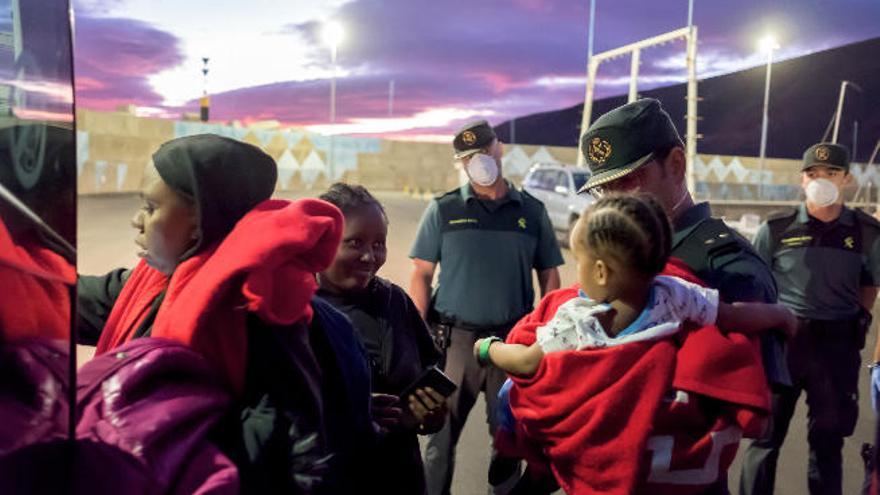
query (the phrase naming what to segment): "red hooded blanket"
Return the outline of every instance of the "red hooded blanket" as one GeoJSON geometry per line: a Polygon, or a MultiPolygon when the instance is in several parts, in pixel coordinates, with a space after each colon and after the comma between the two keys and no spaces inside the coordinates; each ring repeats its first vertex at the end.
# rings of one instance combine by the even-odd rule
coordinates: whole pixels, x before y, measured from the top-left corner
{"type": "Polygon", "coordinates": [[[317,287],[314,274],[326,268],[334,258],[342,235],[343,219],[341,212],[331,204],[318,200],[305,199],[297,201],[266,200],[252,209],[219,244],[203,250],[180,264],[170,278],[150,267],[143,261],[137,265],[116,301],[98,343],[97,354],[106,352],[132,339],[157,296],[165,289],[165,296],[152,328],[151,336],[171,339],[188,345],[208,358],[223,374],[235,390],[242,390],[247,355],[246,316],[250,311],[269,324],[287,325],[311,316],[310,301],[317,287]]]}
{"type": "MultiPolygon", "coordinates": [[[[517,421],[518,433],[545,458],[563,490],[569,494],[700,493],[730,466],[742,435],[760,435],[769,406],[769,392],[764,376],[758,345],[739,333],[723,335],[715,326],[685,330],[675,337],[657,341],[637,342],[587,351],[565,351],[546,354],[535,376],[527,379],[512,377],[514,386],[510,393],[511,409],[517,421]],[[702,407],[711,400],[715,407],[702,407]]],[[[509,334],[508,342],[529,345],[535,342],[535,330],[553,318],[558,306],[578,295],[578,286],[549,293],[532,313],[521,320],[509,334]]],[[[680,262],[672,259],[663,273],[700,283],[680,262]]]]}

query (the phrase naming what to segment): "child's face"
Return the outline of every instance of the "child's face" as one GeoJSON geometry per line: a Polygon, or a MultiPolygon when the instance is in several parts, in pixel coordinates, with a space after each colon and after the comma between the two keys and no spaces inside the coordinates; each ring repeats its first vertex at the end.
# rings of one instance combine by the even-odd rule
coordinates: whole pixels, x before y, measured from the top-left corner
{"type": "Polygon", "coordinates": [[[141,195],[142,205],[131,221],[131,225],[138,231],[135,242],[139,248],[138,256],[145,259],[148,264],[160,272],[170,275],[174,271],[182,256],[193,244],[197,238],[197,215],[195,207],[182,196],[170,188],[162,179],[154,167],[150,166],[146,170],[141,195]]]}
{"type": "Polygon", "coordinates": [[[580,239],[584,239],[585,223],[582,216],[576,224],[572,232],[570,241],[577,264],[578,281],[582,289],[591,300],[604,301],[608,298],[608,267],[605,262],[595,257],[580,239]]]}
{"type": "Polygon", "coordinates": [[[321,273],[321,286],[335,292],[355,291],[364,289],[386,261],[387,220],[378,207],[371,205],[358,211],[347,213],[345,217],[345,227],[343,238],[334,261],[328,269],[321,273]]]}

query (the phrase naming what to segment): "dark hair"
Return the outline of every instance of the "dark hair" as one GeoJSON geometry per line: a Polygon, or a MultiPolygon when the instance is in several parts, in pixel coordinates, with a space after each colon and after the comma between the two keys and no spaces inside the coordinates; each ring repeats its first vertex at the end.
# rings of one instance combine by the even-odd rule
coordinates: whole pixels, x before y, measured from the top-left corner
{"type": "Polygon", "coordinates": [[[635,194],[614,194],[599,199],[584,212],[585,234],[577,241],[599,257],[614,257],[641,273],[652,277],[662,271],[670,256],[671,248],[671,227],[668,217],[660,205],[652,196],[642,193],[635,194]]]}
{"type": "Polygon", "coordinates": [[[681,145],[670,145],[658,148],[653,151],[653,158],[658,161],[662,163],[668,158],[673,149],[684,147],[681,145]]]}
{"type": "Polygon", "coordinates": [[[377,207],[387,222],[387,215],[382,205],[367,189],[362,186],[338,182],[331,185],[327,191],[319,196],[319,199],[329,202],[337,207],[346,215],[368,206],[373,206],[377,207]]]}

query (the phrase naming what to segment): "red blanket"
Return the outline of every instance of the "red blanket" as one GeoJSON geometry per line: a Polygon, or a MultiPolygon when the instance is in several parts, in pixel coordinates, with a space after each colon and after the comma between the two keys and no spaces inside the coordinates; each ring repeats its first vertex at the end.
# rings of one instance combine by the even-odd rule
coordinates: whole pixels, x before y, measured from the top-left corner
{"type": "Polygon", "coordinates": [[[268,200],[259,204],[237,223],[235,227],[220,244],[204,250],[181,263],[170,279],[142,262],[136,267],[116,302],[98,343],[97,353],[106,352],[132,339],[156,297],[165,289],[166,293],[152,328],[151,336],[171,339],[187,344],[207,357],[224,375],[234,390],[242,390],[247,355],[246,316],[250,311],[269,324],[287,325],[312,316],[310,301],[317,287],[314,274],[326,268],[334,258],[342,235],[343,217],[337,208],[324,201],[306,199],[298,201],[268,200]]]}
{"type": "MultiPolygon", "coordinates": [[[[564,491],[569,494],[626,494],[636,492],[659,493],[672,486],[670,493],[686,493],[686,488],[705,487],[728,467],[737,446],[727,438],[742,434],[759,435],[769,407],[769,395],[757,346],[740,334],[723,335],[713,326],[680,333],[676,338],[650,342],[637,342],[598,350],[556,352],[545,356],[534,378],[524,379],[515,377],[509,400],[521,434],[528,436],[527,443],[538,445],[564,491]],[[662,473],[689,467],[710,473],[715,458],[714,479],[692,484],[694,470],[682,476],[666,476],[662,473]],[[698,407],[702,400],[722,401],[724,405],[708,415],[698,407]],[[690,399],[688,393],[675,400],[677,390],[699,394],[690,399]]],[[[549,293],[532,313],[519,322],[511,332],[507,342],[529,345],[535,341],[535,330],[553,317],[558,307],[578,294],[577,286],[549,293]]],[[[672,260],[663,273],[699,283],[678,261],[672,260]]]]}
{"type": "Polygon", "coordinates": [[[14,238],[0,218],[0,286],[3,294],[0,298],[0,340],[13,341],[25,338],[70,339],[70,318],[70,286],[74,284],[76,279],[74,267],[61,256],[31,238],[14,238]]]}

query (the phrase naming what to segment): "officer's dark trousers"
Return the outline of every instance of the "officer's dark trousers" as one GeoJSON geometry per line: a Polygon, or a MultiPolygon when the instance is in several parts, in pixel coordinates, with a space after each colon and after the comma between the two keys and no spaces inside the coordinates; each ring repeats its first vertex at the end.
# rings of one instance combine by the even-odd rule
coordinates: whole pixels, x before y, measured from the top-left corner
{"type": "Polygon", "coordinates": [[[473,355],[474,342],[479,336],[471,331],[453,328],[451,334],[451,341],[447,350],[445,372],[460,388],[448,399],[449,415],[443,428],[437,433],[429,436],[424,458],[428,495],[448,495],[450,491],[457,443],[470,411],[481,391],[485,391],[487,420],[490,434],[494,435],[496,424],[497,394],[507,377],[504,372],[493,367],[480,367],[473,355]]]}
{"type": "Polygon", "coordinates": [[[793,387],[775,386],[772,398],[773,413],[769,429],[763,438],[752,443],[745,453],[740,485],[740,495],[769,495],[773,493],[777,460],[801,391],[805,391],[808,410],[808,441],[809,445],[808,478],[809,490],[812,495],[831,495],[842,494],[842,459],[841,452],[844,438],[852,434],[858,415],[858,375],[861,362],[860,351],[864,344],[864,334],[853,321],[828,321],[804,320],[804,328],[789,342],[787,360],[793,383],[793,387]]]}

